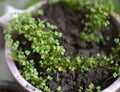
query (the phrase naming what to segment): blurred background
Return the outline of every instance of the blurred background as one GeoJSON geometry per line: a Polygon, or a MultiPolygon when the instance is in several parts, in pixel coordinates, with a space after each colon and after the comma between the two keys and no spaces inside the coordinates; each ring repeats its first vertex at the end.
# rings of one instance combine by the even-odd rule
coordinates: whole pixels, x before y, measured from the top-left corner
{"type": "MultiPolygon", "coordinates": [[[[0,0],[0,16],[4,14],[5,9],[6,5],[11,5],[15,7],[20,9],[25,6],[26,2],[27,4],[29,0],[0,0]]],[[[32,1],[34,0],[30,0],[32,1]]]]}
{"type": "MultiPolygon", "coordinates": [[[[6,4],[7,6],[8,4],[20,9],[24,9],[37,2],[41,0],[0,0],[0,16],[4,14],[6,4]]],[[[115,6],[115,11],[120,14],[120,0],[112,0],[115,6]]]]}
{"type": "Polygon", "coordinates": [[[114,4],[115,8],[115,11],[120,14],[120,0],[112,0],[114,4]]]}

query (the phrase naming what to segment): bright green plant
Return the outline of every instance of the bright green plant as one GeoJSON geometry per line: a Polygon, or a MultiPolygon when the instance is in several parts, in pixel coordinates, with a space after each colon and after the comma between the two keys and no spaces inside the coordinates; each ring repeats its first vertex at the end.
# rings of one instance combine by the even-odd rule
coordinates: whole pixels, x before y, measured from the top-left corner
{"type": "MultiPolygon", "coordinates": [[[[63,2],[64,2],[74,10],[83,14],[85,18],[84,23],[83,21],[84,26],[83,30],[80,34],[80,38],[88,42],[93,41],[97,42],[98,44],[100,41],[104,41],[104,37],[102,36],[101,32],[104,28],[108,27],[109,23],[109,19],[108,21],[110,13],[113,11],[113,7],[114,8],[111,0],[107,1],[109,0],[63,0],[63,2]]],[[[60,0],[55,0],[57,2],[60,0]]],[[[50,0],[52,1],[54,0],[52,0],[50,0]]]]}
{"type": "Polygon", "coordinates": [[[73,0],[75,1],[71,0],[73,1],[69,0],[65,0],[65,2],[75,10],[84,14],[86,19],[84,23],[84,28],[80,35],[81,38],[88,42],[90,41],[94,41],[98,43],[101,41],[99,40],[103,40],[103,36],[101,35],[101,31],[103,28],[108,26],[109,24],[109,19],[108,21],[109,15],[113,10],[113,5],[111,1],[112,0],[107,1],[109,0],[73,0]]]}
{"type": "MultiPolygon", "coordinates": [[[[100,86],[94,87],[96,86],[92,83],[91,82],[88,86],[88,88],[86,88],[84,92],[94,92],[94,90],[97,90],[95,92],[100,92],[101,88],[100,86]]],[[[83,87],[80,87],[78,91],[81,92],[83,92],[84,88],[83,90],[83,87]]]]}
{"type": "Polygon", "coordinates": [[[57,92],[63,92],[62,89],[62,87],[60,86],[57,87],[57,92]]]}
{"type": "MultiPolygon", "coordinates": [[[[111,0],[107,1],[109,0],[62,0],[64,2],[74,10],[83,14],[85,18],[84,23],[83,21],[84,26],[83,30],[80,34],[80,38],[88,42],[93,41],[94,41],[98,43],[102,40],[103,42],[104,38],[101,33],[102,30],[109,25],[109,19],[108,21],[110,13],[113,11],[113,5],[111,0]]],[[[57,2],[61,0],[58,0],[50,0],[52,3],[52,1],[57,2]]]]}
{"type": "Polygon", "coordinates": [[[116,45],[113,49],[112,47],[111,58],[112,58],[114,62],[112,62],[116,65],[112,68],[115,70],[115,74],[114,72],[113,76],[116,77],[120,76],[120,34],[118,37],[114,39],[114,41],[116,45]]]}
{"type": "Polygon", "coordinates": [[[120,57],[119,59],[120,55],[120,34],[119,37],[114,39],[114,41],[116,45],[116,47],[112,48],[112,53],[111,53],[114,57],[115,59],[116,57],[116,61],[117,63],[120,62],[120,57]]]}
{"type": "MultiPolygon", "coordinates": [[[[109,19],[108,21],[110,13],[112,12],[114,7],[113,8],[113,4],[112,0],[107,1],[109,0],[49,0],[50,3],[56,3],[60,1],[63,1],[64,2],[74,10],[83,14],[85,18],[84,23],[83,21],[84,26],[83,30],[80,34],[80,38],[88,42],[93,41],[97,42],[98,44],[100,41],[104,41],[104,37],[102,36],[101,32],[104,28],[108,27],[109,23],[109,19]]],[[[35,0],[37,1],[32,1],[29,3],[35,2],[40,0],[35,0]]]]}

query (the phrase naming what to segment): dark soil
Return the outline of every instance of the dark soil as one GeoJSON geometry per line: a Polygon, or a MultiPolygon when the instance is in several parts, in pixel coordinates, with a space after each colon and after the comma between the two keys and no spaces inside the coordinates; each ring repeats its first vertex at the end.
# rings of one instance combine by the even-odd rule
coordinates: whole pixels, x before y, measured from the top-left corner
{"type": "MultiPolygon", "coordinates": [[[[62,3],[57,3],[59,4],[49,5],[49,4],[43,7],[44,11],[44,15],[38,15],[34,17],[37,18],[42,18],[44,21],[57,25],[58,29],[55,31],[61,32],[63,33],[63,37],[59,39],[61,45],[63,45],[66,50],[65,56],[70,56],[73,60],[76,55],[80,55],[88,57],[90,56],[94,56],[98,53],[104,54],[108,56],[111,51],[111,49],[114,45],[113,39],[116,37],[117,37],[118,32],[114,24],[111,19],[109,19],[111,23],[109,26],[110,28],[103,29],[106,30],[106,31],[102,34],[106,36],[106,35],[110,37],[110,41],[106,41],[106,45],[101,42],[100,44],[97,44],[93,42],[88,42],[90,43],[85,42],[80,39],[80,32],[83,28],[84,26],[83,22],[85,21],[85,17],[81,13],[75,12],[64,4],[62,3]]],[[[102,88],[103,89],[110,85],[115,79],[113,78],[107,81],[106,80],[111,77],[114,71],[107,68],[99,67],[95,69],[90,69],[90,70],[83,73],[76,71],[73,72],[68,70],[64,72],[53,73],[53,72],[49,74],[53,77],[53,80],[48,82],[47,83],[47,84],[53,92],[56,92],[56,88],[60,85],[62,86],[63,90],[63,92],[78,92],[79,87],[82,86],[84,89],[87,88],[90,83],[94,83],[96,87],[97,85],[101,86],[102,88]],[[58,76],[61,79],[59,80],[58,81],[58,76]]],[[[29,59],[34,58],[35,61],[39,61],[41,59],[38,57],[34,57],[38,55],[36,53],[32,53],[29,57],[29,59]]],[[[24,46],[21,44],[24,49],[26,49],[30,48],[30,42],[24,41],[28,43],[28,47],[24,46]]],[[[39,71],[42,70],[38,68],[38,63],[35,64],[35,65],[38,69],[37,70],[39,71]]],[[[20,37],[21,41],[24,40],[25,40],[21,35],[20,37]]],[[[13,38],[16,39],[16,38],[17,37],[13,38]]],[[[93,91],[95,92],[95,90],[93,91]]]]}
{"type": "MultiPolygon", "coordinates": [[[[52,81],[50,81],[47,83],[52,90],[53,92],[57,92],[56,91],[57,86],[62,86],[63,92],[78,92],[78,90],[80,86],[84,88],[85,89],[87,88],[90,83],[94,83],[96,86],[99,85],[103,88],[107,87],[107,86],[113,82],[113,80],[108,81],[106,82],[105,80],[110,77],[113,72],[113,71],[110,70],[106,68],[95,68],[97,69],[92,69],[83,73],[77,72],[78,71],[72,72],[70,71],[57,73],[53,73],[49,74],[54,78],[52,81]],[[58,82],[57,78],[58,79],[58,75],[60,79],[58,82]]],[[[93,91],[96,92],[96,90],[93,91]]]]}

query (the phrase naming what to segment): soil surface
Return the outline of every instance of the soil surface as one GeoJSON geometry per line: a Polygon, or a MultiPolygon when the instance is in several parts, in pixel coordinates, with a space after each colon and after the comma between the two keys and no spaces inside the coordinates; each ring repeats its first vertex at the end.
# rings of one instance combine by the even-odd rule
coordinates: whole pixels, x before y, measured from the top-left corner
{"type": "MultiPolygon", "coordinates": [[[[103,34],[105,37],[106,35],[110,37],[110,41],[106,41],[106,45],[102,42],[99,44],[97,44],[93,42],[88,42],[90,43],[85,42],[80,39],[80,33],[82,30],[84,26],[83,22],[85,21],[85,16],[80,13],[74,11],[64,4],[63,3],[59,3],[57,4],[49,5],[51,4],[46,5],[43,7],[44,11],[44,14],[35,16],[35,18],[41,18],[45,21],[56,25],[58,28],[58,29],[54,31],[62,32],[63,33],[63,37],[59,39],[61,45],[63,45],[66,50],[65,56],[70,56],[73,60],[76,55],[80,55],[88,57],[90,56],[94,56],[98,53],[109,55],[110,52],[112,47],[114,46],[114,42],[113,41],[114,37],[117,37],[118,32],[117,31],[114,24],[110,18],[110,27],[103,30],[106,30],[103,34]]],[[[102,88],[103,89],[110,85],[115,79],[111,79],[107,81],[106,80],[111,77],[114,71],[107,68],[99,67],[98,68],[92,69],[83,73],[76,71],[73,72],[68,70],[64,72],[55,73],[51,72],[50,74],[53,78],[53,80],[52,81],[48,81],[47,84],[53,92],[56,92],[56,88],[60,85],[62,86],[63,92],[78,92],[79,87],[82,86],[85,90],[91,82],[95,84],[95,86],[101,86],[102,88]],[[58,75],[61,80],[58,81],[58,75]]],[[[34,53],[28,59],[33,58],[37,61],[35,62],[39,61],[40,58],[35,56],[38,54],[34,53]]],[[[28,43],[28,47],[23,46],[24,48],[25,49],[29,47],[30,46],[30,42],[25,41],[28,43]]],[[[20,37],[21,41],[24,40],[25,40],[21,35],[20,37]]],[[[35,66],[38,68],[39,63],[38,65],[37,62],[35,66]]],[[[37,69],[38,71],[41,69],[37,69]]],[[[96,92],[96,90],[93,91],[96,92]]]]}

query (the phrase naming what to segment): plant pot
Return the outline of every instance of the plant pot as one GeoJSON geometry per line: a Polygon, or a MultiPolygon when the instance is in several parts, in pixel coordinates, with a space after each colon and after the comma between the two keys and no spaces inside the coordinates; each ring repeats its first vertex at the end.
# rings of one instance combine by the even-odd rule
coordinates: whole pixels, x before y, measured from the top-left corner
{"type": "MultiPolygon", "coordinates": [[[[5,48],[5,53],[8,66],[11,72],[15,79],[20,85],[20,86],[28,92],[41,92],[43,91],[39,90],[33,86],[28,82],[20,75],[19,71],[16,66],[14,62],[11,57],[11,53],[9,48],[7,47],[7,43],[6,41],[5,48]]],[[[120,90],[120,78],[118,78],[115,82],[108,87],[101,92],[119,92],[120,90]]],[[[120,22],[120,17],[119,20],[116,20],[115,15],[114,17],[114,13],[113,12],[112,16],[115,23],[116,24],[117,23],[116,27],[119,29],[119,26],[118,26],[120,22]]]]}
{"type": "MultiPolygon", "coordinates": [[[[21,86],[22,88],[23,86],[23,90],[24,89],[28,92],[41,92],[43,91],[39,90],[33,86],[22,77],[19,72],[14,62],[11,57],[11,53],[9,48],[7,46],[7,41],[6,44],[5,51],[7,63],[10,70],[16,80],[21,86]]],[[[116,92],[120,90],[119,88],[120,88],[119,84],[120,86],[120,78],[118,78],[115,82],[105,89],[101,91],[104,92],[116,92]]],[[[111,18],[113,19],[114,23],[115,24],[117,29],[120,31],[119,29],[120,23],[119,25],[120,21],[119,23],[120,20],[116,19],[114,15],[114,14],[115,13],[111,14],[111,18]]]]}

